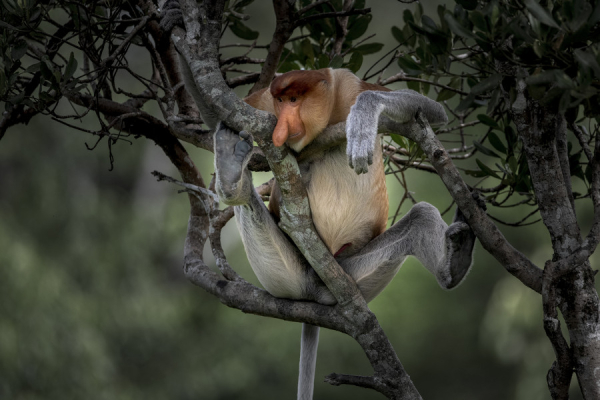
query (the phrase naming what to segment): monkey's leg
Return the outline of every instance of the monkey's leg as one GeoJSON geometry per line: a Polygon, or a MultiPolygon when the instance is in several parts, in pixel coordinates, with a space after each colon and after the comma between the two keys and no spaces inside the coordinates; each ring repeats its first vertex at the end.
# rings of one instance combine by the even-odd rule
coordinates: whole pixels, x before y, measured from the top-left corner
{"type": "Polygon", "coordinates": [[[251,136],[242,131],[239,135],[221,123],[215,133],[215,154],[216,188],[220,198],[226,204],[234,205],[236,220],[249,261],[260,282],[270,294],[282,298],[313,300],[323,304],[332,304],[336,301],[296,248],[279,228],[253,186],[251,173],[246,167],[251,154],[252,142],[251,136]]]}
{"type": "Polygon", "coordinates": [[[471,264],[471,255],[474,243],[474,236],[465,221],[457,220],[449,226],[444,222],[436,208],[427,203],[422,202],[415,205],[404,217],[388,230],[371,241],[357,254],[346,259],[339,260],[342,266],[356,281],[366,300],[370,301],[380,293],[396,274],[406,256],[413,255],[431,272],[435,275],[441,287],[448,289],[455,287],[466,276],[471,264]]]}

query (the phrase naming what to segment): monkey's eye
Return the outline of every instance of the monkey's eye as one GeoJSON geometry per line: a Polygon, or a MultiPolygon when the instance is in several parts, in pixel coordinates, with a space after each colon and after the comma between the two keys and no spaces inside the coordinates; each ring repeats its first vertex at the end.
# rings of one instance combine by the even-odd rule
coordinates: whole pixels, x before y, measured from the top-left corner
{"type": "Polygon", "coordinates": [[[278,98],[278,101],[281,102],[282,102],[282,98],[278,98]]]}
{"type": "Polygon", "coordinates": [[[296,102],[296,98],[295,97],[291,97],[290,101],[292,102],[296,102]]]}

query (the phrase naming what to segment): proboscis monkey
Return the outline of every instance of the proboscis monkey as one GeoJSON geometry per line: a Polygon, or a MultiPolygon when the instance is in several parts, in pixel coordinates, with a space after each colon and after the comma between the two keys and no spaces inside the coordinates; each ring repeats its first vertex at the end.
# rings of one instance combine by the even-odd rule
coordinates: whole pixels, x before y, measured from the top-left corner
{"type": "MultiPolygon", "coordinates": [[[[349,71],[341,69],[323,69],[314,71],[292,71],[277,77],[268,88],[253,94],[244,100],[251,106],[274,114],[279,118],[273,134],[273,143],[277,146],[288,145],[298,156],[302,177],[307,190],[314,224],[321,238],[346,272],[354,278],[367,302],[376,297],[393,278],[408,255],[413,255],[435,276],[442,288],[451,289],[461,282],[470,268],[474,236],[460,215],[450,227],[443,221],[438,210],[426,202],[418,203],[398,222],[385,232],[388,204],[381,147],[377,130],[378,116],[382,113],[400,122],[411,121],[419,108],[432,124],[446,123],[447,118],[441,105],[411,90],[392,91],[383,87],[363,82],[349,71]],[[330,149],[316,157],[302,158],[302,152],[326,127],[343,121],[347,122],[347,144],[330,149]]],[[[335,300],[290,240],[278,227],[280,193],[276,183],[273,189],[268,210],[253,188],[251,174],[246,167],[252,148],[252,138],[246,131],[239,134],[220,124],[215,136],[216,189],[223,202],[234,205],[236,218],[249,261],[259,280],[268,292],[277,297],[310,300],[325,304],[334,304],[335,300]]],[[[318,327],[303,325],[298,399],[312,399],[318,332],[318,327]]]]}
{"type": "MultiPolygon", "coordinates": [[[[273,143],[277,146],[287,145],[296,153],[304,184],[307,190],[313,221],[319,235],[345,271],[355,280],[366,301],[374,299],[391,281],[407,256],[413,255],[432,273],[443,288],[450,289],[459,284],[470,269],[475,237],[459,211],[450,227],[445,223],[436,208],[425,202],[418,203],[399,221],[386,231],[388,204],[378,126],[379,115],[383,114],[400,123],[412,121],[420,108],[430,124],[442,124],[448,121],[442,105],[411,90],[391,91],[384,87],[364,82],[346,69],[323,69],[314,71],[295,71],[286,73],[273,80],[269,88],[257,92],[244,99],[250,106],[275,114],[278,121],[273,133],[273,143]],[[346,120],[346,143],[319,151],[311,148],[320,144],[315,139],[326,127],[346,120]]],[[[252,137],[246,132],[234,132],[218,121],[210,106],[204,103],[188,65],[180,58],[185,84],[200,110],[203,120],[215,133],[216,190],[224,203],[235,206],[235,216],[249,261],[260,282],[271,295],[283,298],[309,300],[330,305],[335,303],[335,299],[291,241],[278,227],[280,194],[277,184],[273,187],[268,210],[253,187],[251,174],[247,167],[252,148],[252,137]]],[[[312,396],[319,327],[303,324],[298,399],[311,400],[312,396]]],[[[176,25],[183,25],[182,13],[177,0],[166,0],[161,16],[161,26],[166,33],[176,25]]]]}

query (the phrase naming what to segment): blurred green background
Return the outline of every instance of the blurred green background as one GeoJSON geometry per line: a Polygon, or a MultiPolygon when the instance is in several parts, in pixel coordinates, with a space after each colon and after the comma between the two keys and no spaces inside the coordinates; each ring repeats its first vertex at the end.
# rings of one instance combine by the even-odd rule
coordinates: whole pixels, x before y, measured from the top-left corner
{"type": "MultiPolygon", "coordinates": [[[[92,152],[84,147],[96,139],[39,116],[26,127],[17,125],[0,142],[0,399],[294,399],[299,351],[300,324],[247,315],[229,308],[185,280],[181,271],[183,242],[189,209],[187,198],[167,183],[157,183],[149,173],[155,169],[175,177],[177,173],[157,147],[142,139],[113,146],[115,164],[112,172],[105,141],[92,152]]],[[[384,293],[370,304],[424,399],[506,399],[525,400],[550,399],[544,377],[555,356],[542,328],[541,297],[512,277],[478,245],[473,269],[465,283],[449,293],[440,289],[432,275],[410,258],[384,293]]],[[[321,381],[330,372],[369,375],[372,371],[358,344],[341,333],[321,330],[315,399],[379,399],[384,397],[373,391],[351,387],[333,387],[321,381]]],[[[521,228],[500,227],[510,241],[540,266],[552,255],[549,238],[542,224],[521,228]]],[[[427,201],[444,210],[451,200],[437,176],[425,172],[408,171],[409,188],[418,201],[427,201]]],[[[374,19],[370,29],[389,50],[393,45],[389,27],[400,22],[403,5],[390,1],[367,4],[373,8],[374,19]]],[[[224,245],[232,266],[247,280],[258,284],[249,266],[233,221],[223,232],[224,245]]],[[[262,33],[260,43],[267,42],[275,25],[270,2],[258,2],[246,10],[253,17],[247,24],[262,33]]],[[[212,172],[212,154],[187,146],[207,182],[212,172]]],[[[593,216],[590,202],[578,204],[578,217],[586,230],[593,216]]],[[[403,192],[393,178],[389,180],[390,209],[394,211],[403,192]]],[[[528,212],[511,210],[493,213],[513,221],[528,212]]],[[[148,55],[131,56],[131,63],[141,68],[148,55]]],[[[426,13],[435,13],[436,1],[424,3],[426,13]]],[[[269,178],[267,174],[256,174],[255,185],[269,178]]],[[[573,400],[582,398],[577,388],[572,387],[573,400]]],[[[215,267],[209,249],[205,258],[215,267]]],[[[591,265],[597,269],[599,260],[595,255],[591,265]]],[[[83,122],[94,126],[93,117],[83,122]]],[[[237,90],[243,96],[248,87],[237,90]]]]}

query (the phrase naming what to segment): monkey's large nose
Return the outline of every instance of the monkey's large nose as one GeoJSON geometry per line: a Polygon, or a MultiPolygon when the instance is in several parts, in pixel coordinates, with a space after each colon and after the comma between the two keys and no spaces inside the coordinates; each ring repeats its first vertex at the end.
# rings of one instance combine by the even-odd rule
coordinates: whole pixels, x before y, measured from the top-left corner
{"type": "Polygon", "coordinates": [[[289,129],[287,121],[285,118],[280,118],[277,123],[272,136],[273,142],[275,146],[280,147],[287,141],[289,134],[289,129]]]}

